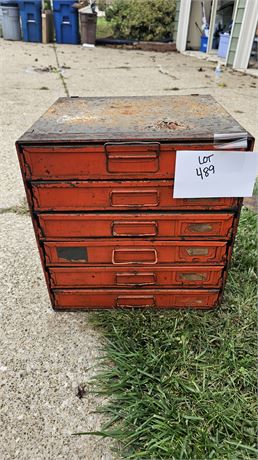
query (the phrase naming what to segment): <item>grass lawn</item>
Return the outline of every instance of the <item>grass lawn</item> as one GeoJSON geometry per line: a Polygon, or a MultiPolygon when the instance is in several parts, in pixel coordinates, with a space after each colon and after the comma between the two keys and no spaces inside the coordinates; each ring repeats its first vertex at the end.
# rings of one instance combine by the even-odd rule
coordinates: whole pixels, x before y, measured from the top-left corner
{"type": "Polygon", "coordinates": [[[256,377],[255,368],[256,344],[256,313],[255,309],[256,291],[256,215],[243,207],[235,248],[233,261],[227,284],[223,305],[215,311],[206,312],[190,311],[106,311],[92,314],[92,318],[106,338],[104,349],[103,368],[94,381],[96,391],[108,397],[110,403],[99,409],[108,415],[109,423],[96,435],[109,436],[118,441],[119,453],[123,458],[144,460],[173,459],[204,460],[211,459],[244,460],[258,458],[255,446],[256,414],[256,377]]]}
{"type": "Polygon", "coordinates": [[[97,32],[96,34],[97,38],[108,38],[112,37],[113,32],[110,23],[106,21],[105,17],[98,17],[97,22],[97,32]]]}

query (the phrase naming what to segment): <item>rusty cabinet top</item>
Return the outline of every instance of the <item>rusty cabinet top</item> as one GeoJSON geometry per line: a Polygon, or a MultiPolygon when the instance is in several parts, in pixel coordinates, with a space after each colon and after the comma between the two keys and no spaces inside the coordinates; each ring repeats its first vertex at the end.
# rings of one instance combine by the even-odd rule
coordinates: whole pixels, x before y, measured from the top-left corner
{"type": "Polygon", "coordinates": [[[210,95],[192,95],[190,96],[119,97],[59,98],[37,122],[19,139],[17,143],[78,142],[95,142],[141,140],[161,140],[165,142],[213,141],[214,134],[237,133],[246,132],[210,95]]]}

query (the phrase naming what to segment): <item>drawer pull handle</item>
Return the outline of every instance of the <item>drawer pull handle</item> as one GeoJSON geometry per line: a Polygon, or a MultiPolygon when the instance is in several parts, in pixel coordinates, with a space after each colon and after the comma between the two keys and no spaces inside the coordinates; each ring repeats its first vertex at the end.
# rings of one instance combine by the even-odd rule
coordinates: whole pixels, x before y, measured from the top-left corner
{"type": "Polygon", "coordinates": [[[136,273],[116,273],[116,284],[118,285],[129,286],[133,286],[135,285],[140,286],[155,285],[157,281],[157,278],[155,273],[144,273],[138,272],[136,273]]]}
{"type": "Polygon", "coordinates": [[[142,208],[146,207],[155,206],[155,207],[159,205],[159,191],[154,189],[155,190],[114,190],[110,192],[109,200],[111,207],[130,207],[128,208],[137,207],[142,207],[142,208]]]}
{"type": "Polygon", "coordinates": [[[112,173],[134,173],[145,172],[147,168],[147,172],[157,172],[159,169],[159,165],[160,143],[131,142],[133,143],[106,143],[104,146],[106,157],[106,164],[107,172],[112,173]]]}
{"type": "Polygon", "coordinates": [[[158,255],[156,249],[115,249],[112,253],[112,264],[119,265],[143,264],[157,264],[158,260],[158,255]],[[136,258],[131,257],[135,254],[136,258]],[[137,259],[138,256],[138,261],[137,259]]]}
{"type": "Polygon", "coordinates": [[[198,233],[207,232],[208,232],[212,231],[213,227],[211,224],[201,223],[198,224],[196,223],[192,224],[188,224],[190,225],[188,227],[190,231],[198,233]]]}
{"type": "Polygon", "coordinates": [[[158,234],[158,225],[156,221],[114,221],[112,224],[112,235],[115,236],[123,236],[127,237],[138,236],[138,237],[143,236],[157,236],[158,234]],[[148,228],[149,226],[150,230],[149,231],[141,232],[133,231],[133,228],[136,227],[136,229],[140,227],[143,226],[148,228]],[[123,227],[121,229],[128,228],[128,231],[119,231],[119,227],[123,227]],[[132,230],[130,232],[130,228],[131,226],[132,230]]]}
{"type": "Polygon", "coordinates": [[[135,154],[137,153],[131,154],[113,153],[109,153],[108,156],[109,159],[150,159],[156,158],[158,157],[157,152],[145,152],[147,153],[135,154]]]}
{"type": "Polygon", "coordinates": [[[121,308],[133,308],[137,307],[146,308],[155,308],[156,306],[156,301],[154,296],[118,296],[116,300],[116,307],[121,308]]]}

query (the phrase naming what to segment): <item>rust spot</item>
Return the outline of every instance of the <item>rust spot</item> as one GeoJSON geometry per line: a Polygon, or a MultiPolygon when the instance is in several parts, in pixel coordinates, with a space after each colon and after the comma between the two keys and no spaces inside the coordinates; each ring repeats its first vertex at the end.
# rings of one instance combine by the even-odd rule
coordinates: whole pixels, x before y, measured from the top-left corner
{"type": "Polygon", "coordinates": [[[160,120],[156,122],[151,125],[146,127],[147,128],[162,130],[176,130],[185,129],[188,127],[181,123],[174,121],[168,120],[164,119],[166,120],[160,120]]]}
{"type": "Polygon", "coordinates": [[[160,139],[164,138],[175,139],[183,137],[191,140],[205,136],[212,137],[214,132],[237,132],[241,129],[231,117],[209,96],[182,96],[170,97],[166,96],[152,97],[102,98],[60,98],[23,137],[22,141],[36,139],[47,140],[60,139],[63,143],[64,139],[83,139],[87,140],[106,139],[131,139],[154,138],[153,133],[158,134],[160,139]]]}

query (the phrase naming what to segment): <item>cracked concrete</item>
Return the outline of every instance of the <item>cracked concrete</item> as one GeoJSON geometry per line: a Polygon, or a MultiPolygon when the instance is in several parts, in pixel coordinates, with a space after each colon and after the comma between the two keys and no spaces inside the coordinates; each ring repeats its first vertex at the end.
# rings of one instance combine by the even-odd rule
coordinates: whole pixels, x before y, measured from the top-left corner
{"type": "Polygon", "coordinates": [[[59,45],[46,45],[0,40],[2,69],[1,76],[1,140],[0,225],[1,237],[0,241],[2,281],[0,287],[1,308],[0,399],[0,419],[1,429],[0,458],[4,460],[40,460],[65,459],[106,460],[115,458],[110,449],[110,442],[92,437],[75,437],[70,435],[75,432],[96,430],[101,426],[102,418],[93,412],[99,402],[86,390],[86,396],[81,400],[76,396],[78,384],[88,382],[100,352],[101,338],[89,323],[87,313],[54,313],[51,309],[39,259],[31,222],[24,206],[24,190],[14,146],[16,140],[59,96],[72,95],[84,96],[189,94],[194,93],[211,94],[249,131],[257,138],[257,79],[225,69],[221,79],[221,86],[217,86],[214,76],[214,64],[174,53],[160,53],[104,48],[87,49],[79,46],[59,45]],[[48,67],[50,71],[36,71],[48,67]]]}

